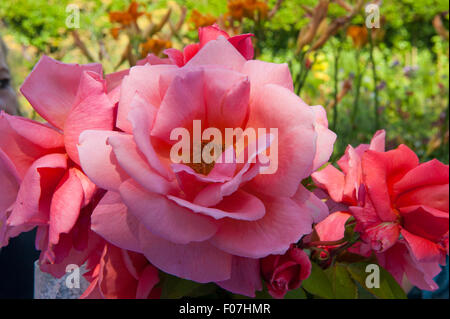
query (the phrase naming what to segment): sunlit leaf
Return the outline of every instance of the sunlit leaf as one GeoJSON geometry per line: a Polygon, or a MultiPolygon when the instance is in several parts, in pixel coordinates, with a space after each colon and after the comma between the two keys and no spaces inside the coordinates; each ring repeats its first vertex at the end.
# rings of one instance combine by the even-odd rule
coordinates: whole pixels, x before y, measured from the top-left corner
{"type": "Polygon", "coordinates": [[[312,262],[312,269],[310,277],[304,281],[303,280],[302,286],[306,291],[315,296],[323,298],[330,299],[334,298],[333,288],[331,282],[325,272],[316,264],[312,262]]]}
{"type": "Polygon", "coordinates": [[[379,268],[379,288],[371,288],[367,287],[366,281],[371,272],[366,272],[367,266],[371,264],[368,263],[356,263],[347,265],[348,272],[350,273],[351,277],[357,281],[361,286],[363,288],[378,298],[385,299],[406,299],[406,295],[401,287],[392,276],[392,275],[383,268],[377,265],[379,268]]]}
{"type": "Polygon", "coordinates": [[[354,299],[358,298],[357,287],[355,283],[347,271],[346,266],[339,263],[336,263],[334,266],[326,270],[325,272],[328,276],[331,282],[335,298],[340,299],[354,299]]]}

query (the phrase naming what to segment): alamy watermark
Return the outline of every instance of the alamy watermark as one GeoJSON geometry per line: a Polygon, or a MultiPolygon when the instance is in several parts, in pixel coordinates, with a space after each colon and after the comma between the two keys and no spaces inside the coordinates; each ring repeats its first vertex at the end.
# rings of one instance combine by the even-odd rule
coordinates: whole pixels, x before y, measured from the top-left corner
{"type": "Polygon", "coordinates": [[[67,276],[65,282],[67,288],[72,289],[79,289],[80,287],[80,268],[78,265],[74,264],[70,264],[66,266],[66,272],[67,276]]]}
{"type": "Polygon", "coordinates": [[[212,126],[202,130],[201,120],[193,120],[192,129],[181,127],[172,129],[170,136],[170,141],[177,141],[172,146],[170,152],[170,158],[173,163],[180,163],[193,166],[204,165],[209,165],[219,163],[260,163],[259,174],[274,174],[278,168],[278,128],[260,128],[256,129],[252,128],[229,128],[219,129],[212,126]],[[221,136],[223,131],[226,136],[221,136]]]}
{"type": "Polygon", "coordinates": [[[72,29],[79,29],[80,27],[80,9],[78,5],[74,4],[68,4],[66,8],[66,11],[67,15],[65,23],[67,28],[72,29]]]}
{"type": "Polygon", "coordinates": [[[380,267],[376,264],[370,264],[366,266],[365,272],[368,273],[365,283],[366,287],[370,289],[376,288],[380,288],[380,267]]]}
{"type": "Polygon", "coordinates": [[[368,4],[365,8],[366,18],[365,20],[365,24],[368,29],[379,28],[380,28],[380,8],[378,4],[368,4]]]}

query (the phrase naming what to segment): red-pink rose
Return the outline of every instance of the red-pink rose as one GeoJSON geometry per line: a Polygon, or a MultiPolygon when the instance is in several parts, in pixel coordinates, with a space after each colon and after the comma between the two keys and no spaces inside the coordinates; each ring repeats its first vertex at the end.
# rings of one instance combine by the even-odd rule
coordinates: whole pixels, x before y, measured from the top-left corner
{"type": "MultiPolygon", "coordinates": [[[[445,264],[445,257],[448,252],[449,210],[449,167],[435,160],[421,164],[413,151],[403,145],[392,151],[384,152],[384,132],[380,131],[374,137],[370,146],[362,145],[355,149],[349,146],[344,157],[337,161],[343,172],[330,165],[322,171],[314,173],[312,176],[317,185],[327,191],[331,199],[329,204],[338,203],[339,210],[351,213],[357,219],[356,231],[360,232],[364,244],[357,248],[364,254],[371,250],[375,252],[380,263],[401,283],[404,273],[412,283],[422,289],[432,290],[438,288],[432,279],[440,270],[439,264],[445,264]]],[[[321,227],[334,228],[334,214],[321,223],[321,227]]],[[[338,227],[341,231],[343,237],[343,227],[338,227]]]]}
{"type": "Polygon", "coordinates": [[[362,158],[363,180],[366,190],[365,202],[364,207],[352,207],[351,210],[358,222],[357,228],[362,231],[363,239],[367,240],[375,251],[381,252],[385,251],[394,244],[401,237],[405,240],[416,259],[420,261],[437,262],[445,263],[445,256],[448,252],[449,212],[449,167],[436,160],[420,164],[418,159],[414,152],[404,145],[400,145],[397,149],[386,152],[367,151],[362,158]]]}
{"type": "MultiPolygon", "coordinates": [[[[320,222],[315,226],[315,229],[320,241],[331,242],[339,241],[343,239],[345,234],[346,224],[351,216],[352,217],[351,213],[347,211],[336,211],[332,213],[326,218],[320,222]]],[[[366,244],[361,242],[357,242],[348,249],[350,252],[361,255],[369,258],[372,253],[370,247],[366,244]]],[[[341,243],[336,245],[318,246],[327,251],[329,251],[338,247],[345,243],[341,243]]],[[[333,261],[330,258],[329,262],[333,261]]]]}
{"type": "Polygon", "coordinates": [[[337,163],[341,170],[339,170],[331,164],[326,166],[325,168],[312,174],[312,178],[316,186],[326,190],[329,195],[334,202],[349,205],[356,205],[358,201],[359,192],[362,181],[362,177],[361,156],[368,150],[375,150],[383,153],[385,149],[385,134],[384,130],[379,130],[373,137],[370,144],[362,144],[355,148],[350,145],[346,148],[345,154],[337,162],[337,163]]]}
{"type": "MultiPolygon", "coordinates": [[[[421,264],[423,269],[430,271],[430,275],[435,274],[439,268],[438,264],[445,265],[445,260],[448,253],[449,217],[449,167],[436,160],[420,164],[416,155],[407,146],[401,145],[396,149],[386,152],[367,151],[362,158],[363,180],[366,191],[364,205],[360,207],[351,207],[350,210],[358,221],[356,230],[361,232],[363,240],[370,244],[371,248],[379,253],[388,253],[389,249],[399,243],[404,245],[403,251],[409,251],[410,255],[409,260],[417,264],[421,264]]],[[[436,285],[429,285],[432,280],[425,280],[415,283],[410,279],[415,284],[424,286],[428,285],[428,289],[436,289],[436,285]]]]}
{"type": "Polygon", "coordinates": [[[271,255],[261,260],[261,266],[262,274],[268,288],[268,292],[275,298],[283,298],[288,291],[296,289],[300,287],[302,281],[308,278],[311,272],[311,263],[307,254],[302,250],[292,245],[290,249],[283,255],[271,255]]]}
{"type": "MultiPolygon", "coordinates": [[[[375,254],[379,264],[392,274],[399,284],[402,284],[405,275],[411,283],[421,289],[428,290],[433,290],[438,288],[437,284],[432,279],[441,272],[441,268],[438,263],[428,262],[421,262],[415,259],[408,249],[405,241],[399,240],[390,248],[384,252],[375,254]]],[[[321,241],[334,241],[344,238],[345,226],[347,221],[352,215],[347,212],[340,212],[338,211],[331,214],[324,220],[317,224],[315,228],[319,236],[321,241]]],[[[358,242],[348,249],[350,252],[361,255],[365,257],[370,257],[373,253],[370,245],[363,242],[358,242]]],[[[328,250],[330,246],[325,246],[321,248],[328,250]]]]}
{"type": "MultiPolygon", "coordinates": [[[[9,238],[16,236],[12,232],[13,230],[7,226],[7,218],[8,218],[13,205],[16,199],[20,184],[21,179],[14,165],[9,157],[0,149],[0,190],[1,188],[0,197],[0,247],[7,245],[9,238]]],[[[16,234],[21,232],[23,230],[15,229],[16,234]]],[[[0,117],[4,115],[1,113],[0,117]]]]}
{"type": "Polygon", "coordinates": [[[65,264],[70,263],[82,264],[101,240],[97,235],[90,230],[90,215],[96,202],[103,195],[81,170],[76,146],[79,134],[86,129],[114,129],[114,103],[110,100],[102,75],[101,64],[79,65],[68,65],[43,56],[23,84],[21,91],[38,113],[50,123],[42,124],[34,121],[1,113],[0,118],[0,168],[1,174],[7,176],[2,182],[8,181],[7,191],[0,199],[0,244],[6,245],[10,237],[17,236],[20,232],[27,231],[37,226],[36,246],[41,252],[40,261],[41,269],[57,276],[65,275],[65,264]]]}
{"type": "Polygon", "coordinates": [[[106,243],[99,257],[91,256],[87,263],[88,268],[91,270],[83,276],[90,282],[90,286],[86,290],[81,297],[83,299],[151,299],[159,298],[161,293],[161,289],[155,287],[159,282],[158,270],[149,263],[143,255],[121,249],[106,243]]]}

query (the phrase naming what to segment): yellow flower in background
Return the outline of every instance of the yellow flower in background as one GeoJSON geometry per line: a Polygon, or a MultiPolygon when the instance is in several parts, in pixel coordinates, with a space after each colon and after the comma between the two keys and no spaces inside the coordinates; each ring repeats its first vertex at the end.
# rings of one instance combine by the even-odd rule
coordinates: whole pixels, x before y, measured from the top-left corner
{"type": "Polygon", "coordinates": [[[328,70],[329,66],[329,64],[326,55],[322,53],[319,53],[315,55],[312,60],[313,64],[312,69],[314,71],[324,71],[328,70]]]}
{"type": "Polygon", "coordinates": [[[163,50],[167,49],[172,47],[172,43],[169,41],[156,38],[150,38],[145,42],[140,45],[141,47],[141,55],[142,57],[146,57],[149,53],[152,53],[158,56],[159,55],[161,54],[163,50]]]}
{"type": "Polygon", "coordinates": [[[212,25],[217,21],[217,18],[210,14],[203,14],[198,11],[199,10],[194,9],[191,14],[191,16],[189,20],[189,22],[193,24],[195,29],[212,25]]]}
{"type": "Polygon", "coordinates": [[[329,81],[330,77],[327,73],[329,66],[326,55],[322,53],[319,53],[312,57],[313,60],[312,63],[311,71],[312,69],[315,78],[324,81],[329,81]]]}
{"type": "Polygon", "coordinates": [[[314,78],[321,80],[325,82],[328,82],[330,80],[330,76],[326,73],[322,72],[318,71],[320,72],[314,72],[314,78]]]}
{"type": "Polygon", "coordinates": [[[368,32],[366,27],[362,26],[349,26],[347,30],[347,35],[351,37],[353,42],[353,44],[355,47],[360,49],[366,45],[368,41],[368,32]]]}

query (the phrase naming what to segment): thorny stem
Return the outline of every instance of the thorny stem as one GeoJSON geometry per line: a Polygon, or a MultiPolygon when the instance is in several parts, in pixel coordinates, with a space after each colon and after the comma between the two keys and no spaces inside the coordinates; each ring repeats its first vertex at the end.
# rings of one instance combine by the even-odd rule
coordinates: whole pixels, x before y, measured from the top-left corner
{"type": "Polygon", "coordinates": [[[357,235],[354,239],[349,241],[345,244],[336,249],[331,252],[330,257],[333,258],[333,257],[338,255],[342,252],[354,245],[360,238],[360,236],[357,232],[357,235]]]}
{"type": "Polygon", "coordinates": [[[345,243],[348,241],[344,238],[334,241],[316,241],[305,244],[306,247],[325,246],[337,246],[345,243]]]}
{"type": "Polygon", "coordinates": [[[360,240],[360,234],[356,232],[356,236],[355,236],[349,240],[344,236],[344,237],[338,240],[334,241],[316,241],[302,244],[300,243],[296,244],[300,247],[301,246],[304,248],[309,248],[313,250],[320,251],[325,251],[328,255],[328,259],[332,259],[332,263],[334,263],[334,258],[340,254],[344,251],[351,247],[360,240]],[[339,246],[334,249],[327,250],[325,246],[339,246]]]}

